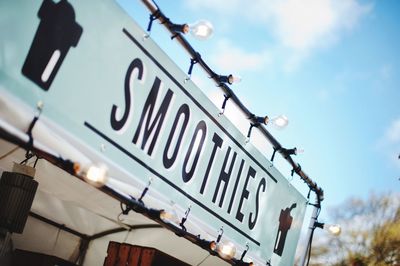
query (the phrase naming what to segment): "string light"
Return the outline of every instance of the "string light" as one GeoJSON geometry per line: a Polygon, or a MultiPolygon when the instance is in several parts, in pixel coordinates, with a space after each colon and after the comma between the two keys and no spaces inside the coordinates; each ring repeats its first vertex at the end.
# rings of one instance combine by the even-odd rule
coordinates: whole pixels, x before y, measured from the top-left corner
{"type": "Polygon", "coordinates": [[[285,115],[280,115],[271,119],[267,116],[262,117],[260,116],[254,116],[256,122],[260,124],[264,124],[266,125],[271,124],[275,126],[276,128],[281,129],[285,128],[288,124],[289,120],[288,119],[285,115]]]}
{"type": "MultiPolygon", "coordinates": [[[[89,183],[97,187],[103,187],[107,180],[107,167],[103,165],[98,166],[92,165],[83,171],[79,171],[84,179],[89,183]]],[[[221,234],[217,242],[213,241],[209,242],[205,240],[203,241],[209,243],[210,250],[216,250],[221,257],[228,260],[234,257],[236,250],[235,246],[231,242],[224,244],[220,241],[222,234],[221,234]],[[212,249],[211,246],[216,246],[212,249]]],[[[132,210],[143,212],[154,219],[167,219],[168,213],[162,210],[147,209],[142,202],[140,202],[130,198],[130,203],[136,207],[132,210]]],[[[274,118],[269,121],[268,117],[263,117],[263,122],[256,122],[267,124],[270,122],[278,128],[282,128],[288,125],[288,120],[286,116],[281,116],[274,118]]],[[[194,27],[186,26],[188,24],[171,24],[170,26],[178,25],[180,27],[172,27],[174,32],[180,32],[186,34],[189,32],[195,32],[194,27]],[[193,27],[193,31],[189,29],[193,27]]],[[[66,162],[59,160],[57,160],[63,163],[62,167],[70,171],[76,173],[77,169],[75,167],[70,161],[66,162]]],[[[197,53],[192,62],[189,73],[189,77],[191,74],[194,63],[201,62],[202,67],[207,66],[203,61],[198,53],[197,53]]],[[[201,28],[196,31],[201,32],[200,36],[212,36],[213,29],[209,30],[205,30],[205,28],[201,28]],[[210,31],[210,34],[206,33],[210,31]]],[[[310,181],[313,189],[319,196],[323,197],[323,191],[310,181]]],[[[158,10],[158,12],[151,14],[151,22],[154,20],[164,15],[158,10]]],[[[228,75],[228,79],[225,83],[233,84],[234,80],[230,81],[228,75]]],[[[149,24],[149,33],[151,28],[151,24],[149,24]]],[[[119,195],[122,199],[125,196],[119,195]]],[[[236,96],[234,101],[238,101],[236,96]]],[[[129,202],[129,198],[124,200],[129,202]]],[[[273,139],[273,137],[267,137],[273,139]]],[[[143,198],[145,192],[142,195],[143,198]]],[[[340,226],[339,228],[339,234],[340,232],[340,226]]]]}
{"type": "MultiPolygon", "coordinates": [[[[185,82],[189,80],[192,72],[193,65],[199,62],[201,66],[216,82],[221,84],[218,79],[215,73],[207,64],[201,57],[199,53],[190,45],[190,43],[181,38],[180,43],[185,50],[190,54],[192,58],[190,67],[188,73],[189,77],[185,79],[185,82]]],[[[149,25],[148,32],[150,31],[152,21],[158,18],[161,22],[163,24],[168,28],[169,19],[162,13],[160,9],[154,1],[150,1],[144,0],[144,3],[151,12],[149,25]]],[[[323,190],[314,182],[302,171],[299,175],[307,184],[318,196],[323,201],[323,190]]],[[[222,88],[227,94],[231,94],[233,100],[245,114],[252,116],[252,114],[235,95],[231,92],[229,87],[225,83],[221,83],[223,84],[222,88]]],[[[278,128],[284,127],[288,124],[288,120],[286,116],[281,116],[271,119],[271,121],[274,121],[273,125],[278,128]]],[[[261,126],[260,130],[267,139],[273,144],[274,148],[282,147],[277,140],[263,128],[261,126]]],[[[288,162],[293,165],[293,160],[288,157],[288,162]]]]}
{"type": "Polygon", "coordinates": [[[176,213],[177,212],[165,211],[167,210],[162,210],[160,213],[160,219],[164,221],[164,222],[168,222],[178,224],[180,223],[180,221],[176,213]]]}
{"type": "MultiPolygon", "coordinates": [[[[270,123],[276,127],[276,128],[281,129],[285,128],[288,124],[288,118],[284,115],[282,115],[275,117],[271,119],[267,116],[261,117],[263,116],[256,116],[253,114],[248,118],[251,119],[256,122],[254,122],[250,123],[250,125],[247,136],[247,141],[245,142],[248,142],[250,138],[252,130],[253,127],[257,127],[261,124],[265,124],[266,125],[270,123]]],[[[271,162],[273,159],[272,157],[272,159],[271,162]]]]}
{"type": "MultiPolygon", "coordinates": [[[[199,40],[205,40],[212,36],[213,31],[213,27],[211,23],[208,21],[204,20],[200,20],[194,23],[190,24],[185,23],[183,24],[177,24],[173,23],[168,19],[170,18],[165,18],[165,22],[164,22],[170,30],[171,31],[175,33],[171,38],[172,39],[173,39],[178,36],[179,32],[186,35],[190,32],[193,37],[199,40]]],[[[152,16],[151,19],[153,18],[152,16]]]]}
{"type": "Polygon", "coordinates": [[[223,233],[224,233],[223,227],[221,227],[219,231],[220,232],[217,238],[216,242],[212,243],[211,245],[211,249],[219,254],[220,257],[226,260],[230,260],[235,257],[236,252],[236,248],[234,244],[232,242],[228,241],[221,241],[223,233]]]}
{"type": "Polygon", "coordinates": [[[235,255],[236,253],[236,249],[235,245],[231,242],[221,242],[217,244],[216,250],[221,257],[227,260],[228,260],[232,259],[235,255]]]}
{"type": "Polygon", "coordinates": [[[285,128],[288,124],[289,122],[288,118],[284,115],[279,115],[279,116],[272,118],[270,121],[276,128],[281,129],[285,128]]]}
{"type": "Polygon", "coordinates": [[[239,76],[235,76],[231,74],[230,74],[226,76],[221,75],[217,78],[220,84],[221,83],[227,83],[231,85],[235,83],[238,83],[243,79],[239,76]]]}
{"type": "MultiPolygon", "coordinates": [[[[170,30],[176,33],[188,34],[190,32],[193,37],[200,40],[205,40],[212,36],[213,31],[213,27],[211,23],[208,21],[204,20],[200,20],[192,24],[177,24],[171,23],[168,18],[167,23],[170,30]]],[[[176,37],[178,35],[174,34],[171,38],[172,39],[176,37]]]]}
{"type": "Polygon", "coordinates": [[[213,30],[214,32],[213,26],[209,21],[205,20],[200,20],[192,24],[189,24],[189,30],[192,36],[199,40],[205,40],[209,38],[213,35],[213,30]]]}
{"type": "Polygon", "coordinates": [[[92,185],[96,187],[100,187],[104,186],[107,181],[107,174],[108,168],[104,165],[90,165],[90,166],[84,169],[82,175],[85,181],[92,185]]]}
{"type": "Polygon", "coordinates": [[[171,31],[178,32],[185,34],[187,34],[189,32],[189,28],[190,29],[188,24],[176,24],[170,23],[168,27],[169,27],[171,31]]]}
{"type": "Polygon", "coordinates": [[[323,223],[315,222],[314,226],[323,229],[329,233],[334,236],[339,236],[341,232],[341,226],[337,224],[327,224],[323,223]]]}

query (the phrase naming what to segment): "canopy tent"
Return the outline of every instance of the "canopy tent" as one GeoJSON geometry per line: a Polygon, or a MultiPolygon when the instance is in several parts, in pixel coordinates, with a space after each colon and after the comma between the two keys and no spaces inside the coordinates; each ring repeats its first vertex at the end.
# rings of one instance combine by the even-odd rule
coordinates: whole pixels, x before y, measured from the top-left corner
{"type": "MultiPolygon", "coordinates": [[[[55,3],[51,0],[38,0],[29,5],[17,4],[7,7],[6,21],[18,30],[6,34],[0,45],[6,55],[0,73],[0,142],[1,169],[10,171],[13,161],[19,163],[26,159],[25,148],[42,157],[36,165],[34,156],[27,163],[36,167],[39,186],[27,227],[21,236],[13,235],[15,247],[48,253],[86,265],[97,265],[102,263],[109,240],[154,247],[192,265],[217,265],[226,263],[217,258],[208,258],[207,250],[233,264],[255,263],[262,265],[271,260],[274,265],[292,265],[306,207],[308,202],[275,167],[225,116],[218,115],[220,111],[150,37],[142,38],[146,33],[112,0],[95,5],[77,1],[55,3]],[[97,189],[82,180],[89,180],[89,167],[103,169],[104,186],[97,189]],[[64,31],[46,32],[57,28],[52,19],[45,17],[56,9],[68,10],[68,15],[57,17],[58,21],[71,35],[63,40],[64,31]],[[226,258],[219,252],[225,241],[236,248],[236,254],[226,258]],[[144,215],[130,213],[126,218],[120,201],[144,215]],[[162,210],[175,214],[175,218],[164,221],[162,210]],[[170,231],[160,228],[153,220],[158,222],[170,231]],[[11,143],[22,147],[16,151],[11,143]],[[49,36],[55,43],[46,40],[49,36]]],[[[258,118],[245,107],[225,84],[221,87],[246,115],[261,130],[276,152],[282,153],[299,176],[322,198],[322,190],[303,172],[286,151],[259,122],[258,118]]],[[[192,57],[191,68],[197,61],[213,78],[218,77],[179,33],[172,32],[192,57]]],[[[150,5],[151,21],[157,18],[169,21],[157,7],[150,5]]]]}
{"type": "MultiPolygon", "coordinates": [[[[120,216],[121,210],[119,202],[88,184],[72,176],[43,159],[37,161],[35,180],[39,181],[39,187],[34,200],[29,218],[22,234],[12,234],[12,240],[14,248],[32,251],[56,256],[70,261],[77,262],[81,259],[84,265],[102,265],[106,256],[108,241],[124,242],[137,245],[154,247],[187,263],[193,265],[228,265],[225,261],[213,256],[209,256],[208,252],[186,240],[163,228],[153,221],[139,214],[131,212],[126,216],[120,216]],[[79,248],[85,237],[90,240],[86,254],[83,260],[83,253],[79,254],[79,248]]],[[[19,148],[0,160],[1,171],[11,171],[13,162],[19,163],[25,159],[26,150],[19,148]]],[[[17,146],[0,139],[0,155],[4,155],[13,150],[17,146]]],[[[34,159],[27,163],[33,165],[34,159]]]]}

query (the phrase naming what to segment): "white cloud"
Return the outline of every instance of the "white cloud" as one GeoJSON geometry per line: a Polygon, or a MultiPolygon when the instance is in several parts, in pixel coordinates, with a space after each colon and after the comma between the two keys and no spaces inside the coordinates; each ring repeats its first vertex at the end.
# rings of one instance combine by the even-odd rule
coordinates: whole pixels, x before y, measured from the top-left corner
{"type": "Polygon", "coordinates": [[[325,34],[330,33],[335,26],[336,15],[328,0],[308,0],[307,4],[302,0],[288,0],[280,3],[275,10],[277,29],[277,33],[283,44],[289,47],[297,49],[306,49],[315,46],[325,34]]]}
{"type": "Polygon", "coordinates": [[[307,50],[316,47],[324,46],[328,43],[336,40],[344,30],[348,30],[353,28],[360,21],[361,17],[369,13],[372,7],[371,5],[361,5],[355,0],[345,0],[341,1],[329,0],[287,0],[279,3],[275,11],[275,21],[277,28],[277,34],[283,44],[294,49],[307,50]]]}
{"type": "Polygon", "coordinates": [[[240,6],[241,2],[240,0],[221,0],[217,1],[213,0],[193,0],[189,1],[184,1],[184,4],[188,6],[190,8],[194,10],[205,9],[213,10],[219,13],[226,14],[231,14],[237,11],[240,6]]]}
{"type": "Polygon", "coordinates": [[[221,40],[218,44],[215,50],[211,54],[210,58],[212,65],[216,66],[219,70],[224,71],[230,71],[226,74],[233,73],[240,73],[244,71],[254,71],[262,69],[271,61],[271,57],[267,51],[253,52],[249,52],[242,49],[234,45],[227,40],[221,40]]]}
{"type": "Polygon", "coordinates": [[[362,4],[355,0],[272,0],[268,1],[262,0],[254,0],[246,3],[235,0],[221,0],[217,1],[209,0],[190,0],[187,5],[191,8],[196,9],[204,9],[218,13],[223,14],[225,19],[231,19],[233,26],[241,19],[264,24],[269,32],[273,30],[279,43],[289,48],[297,50],[310,50],[316,47],[322,47],[338,39],[344,31],[354,28],[359,22],[361,18],[369,13],[372,9],[372,4],[362,4]]]}

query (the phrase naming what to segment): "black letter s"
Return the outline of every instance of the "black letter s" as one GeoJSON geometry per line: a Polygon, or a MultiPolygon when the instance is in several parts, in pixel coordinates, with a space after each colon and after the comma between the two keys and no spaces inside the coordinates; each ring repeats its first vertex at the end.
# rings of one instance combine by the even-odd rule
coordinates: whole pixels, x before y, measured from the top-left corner
{"type": "Polygon", "coordinates": [[[110,121],[112,128],[117,131],[122,129],[123,127],[126,123],[128,119],[130,111],[131,105],[130,79],[133,71],[136,69],[138,70],[138,80],[141,80],[143,76],[144,68],[142,61],[136,57],[129,66],[125,78],[124,93],[125,91],[125,110],[123,115],[121,119],[118,119],[117,116],[118,107],[114,104],[112,107],[110,121]]]}
{"type": "Polygon", "coordinates": [[[253,213],[250,213],[249,221],[248,226],[249,224],[249,229],[252,230],[255,226],[257,221],[259,209],[259,197],[261,185],[263,187],[262,192],[265,192],[266,185],[266,181],[265,178],[262,178],[260,181],[257,191],[256,198],[256,207],[254,220],[252,222],[253,213]]]}

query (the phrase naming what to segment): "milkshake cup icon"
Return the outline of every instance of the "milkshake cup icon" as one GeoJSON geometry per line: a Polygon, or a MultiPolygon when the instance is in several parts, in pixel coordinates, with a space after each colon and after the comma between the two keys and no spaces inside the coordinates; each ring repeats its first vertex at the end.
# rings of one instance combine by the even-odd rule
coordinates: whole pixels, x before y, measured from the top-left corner
{"type": "Polygon", "coordinates": [[[83,30],[81,26],[75,21],[75,13],[71,4],[66,0],[62,0],[56,3],[51,0],[43,0],[38,15],[40,22],[29,51],[22,68],[22,73],[29,79],[43,89],[47,91],[50,87],[66,56],[71,47],[76,47],[82,34],[83,30]]]}
{"type": "Polygon", "coordinates": [[[290,214],[290,213],[297,205],[295,202],[290,208],[282,209],[280,213],[279,221],[279,225],[278,229],[275,243],[274,247],[274,251],[277,255],[282,256],[287,235],[292,223],[293,219],[293,218],[290,214]]]}

